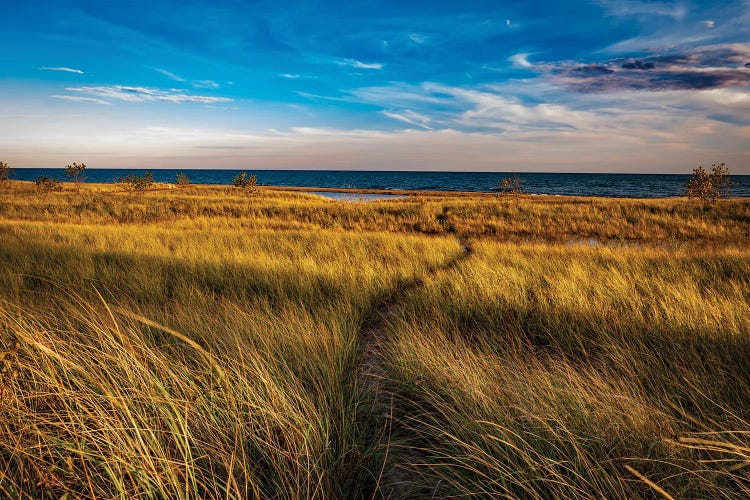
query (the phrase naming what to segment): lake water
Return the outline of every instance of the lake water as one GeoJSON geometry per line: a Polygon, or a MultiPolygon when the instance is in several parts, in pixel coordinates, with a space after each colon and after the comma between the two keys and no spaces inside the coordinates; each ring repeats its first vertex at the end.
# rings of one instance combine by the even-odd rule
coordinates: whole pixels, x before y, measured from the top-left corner
{"type": "MultiPolygon", "coordinates": [[[[498,172],[404,172],[382,171],[318,171],[252,170],[257,176],[259,184],[266,185],[335,188],[427,190],[485,192],[496,191],[501,180],[515,174],[498,172]]],[[[612,174],[564,173],[518,173],[526,192],[537,194],[620,197],[670,197],[684,194],[686,183],[690,176],[686,174],[612,174]]],[[[134,173],[139,175],[146,171],[152,172],[156,181],[173,183],[178,170],[154,169],[87,169],[86,174],[88,182],[112,182],[122,176],[134,173]]],[[[194,184],[231,184],[232,177],[238,174],[240,170],[183,170],[194,184]]],[[[21,180],[33,180],[41,176],[55,177],[64,180],[64,169],[29,169],[15,168],[13,178],[21,180]]],[[[750,175],[733,175],[729,196],[750,197],[750,175]]]]}

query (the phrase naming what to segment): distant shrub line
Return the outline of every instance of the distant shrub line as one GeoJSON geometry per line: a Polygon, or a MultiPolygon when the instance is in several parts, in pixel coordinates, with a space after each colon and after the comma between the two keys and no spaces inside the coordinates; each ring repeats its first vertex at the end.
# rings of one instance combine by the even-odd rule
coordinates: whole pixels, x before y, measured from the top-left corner
{"type": "MultiPolygon", "coordinates": [[[[698,200],[706,205],[714,205],[718,199],[726,195],[732,183],[728,167],[723,163],[713,163],[709,172],[701,166],[694,169],[691,177],[685,185],[685,195],[690,199],[698,200]]],[[[119,177],[116,182],[127,192],[131,194],[142,194],[151,189],[155,181],[152,172],[146,172],[141,176],[134,174],[119,177]]],[[[519,175],[515,174],[511,177],[503,179],[496,188],[501,195],[509,195],[518,200],[521,195],[526,193],[523,180],[519,175]]],[[[256,175],[244,171],[232,178],[232,185],[245,194],[250,195],[256,192],[258,184],[256,175]]],[[[86,164],[73,162],[65,167],[65,175],[76,187],[76,191],[80,193],[80,184],[85,181],[86,164]]],[[[37,192],[44,193],[63,190],[60,181],[43,176],[34,181],[37,192]]],[[[7,187],[14,172],[8,163],[0,162],[0,187],[7,187]]],[[[184,188],[190,184],[190,178],[183,172],[178,172],[175,177],[175,186],[184,188]]]]}

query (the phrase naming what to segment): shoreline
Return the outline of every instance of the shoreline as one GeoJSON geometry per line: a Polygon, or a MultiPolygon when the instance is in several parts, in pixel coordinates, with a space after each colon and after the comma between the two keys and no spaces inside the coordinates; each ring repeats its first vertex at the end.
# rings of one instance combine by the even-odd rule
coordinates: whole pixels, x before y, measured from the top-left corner
{"type": "MultiPolygon", "coordinates": [[[[391,189],[355,188],[323,187],[293,186],[267,185],[263,184],[256,187],[260,190],[278,192],[298,193],[316,195],[316,193],[335,193],[357,195],[386,195],[398,197],[391,200],[378,200],[382,201],[396,201],[418,196],[452,198],[502,198],[513,199],[513,194],[504,195],[497,191],[467,191],[445,190],[391,189]]],[[[535,199],[566,200],[578,199],[587,200],[621,200],[646,201],[686,199],[686,195],[679,195],[656,197],[604,196],[599,195],[571,194],[527,193],[517,195],[522,199],[527,199],[531,197],[535,199]]],[[[178,187],[173,183],[154,182],[155,188],[146,192],[154,192],[180,190],[186,190],[190,188],[221,189],[233,188],[232,184],[210,184],[198,183],[190,184],[184,187],[178,187]]],[[[117,182],[82,182],[81,186],[100,187],[117,186],[117,182]]],[[[11,179],[12,184],[32,185],[34,181],[11,179]]],[[[720,200],[746,200],[750,197],[736,196],[726,196],[720,200]]],[[[67,181],[61,181],[64,186],[69,186],[74,183],[67,181]]]]}
{"type": "MultiPolygon", "coordinates": [[[[472,195],[480,197],[499,194],[503,173],[481,173],[460,175],[453,173],[406,172],[403,176],[392,172],[365,173],[345,171],[333,172],[283,171],[256,171],[257,186],[281,191],[379,195],[437,195],[449,197],[472,195]]],[[[529,173],[521,175],[522,189],[530,195],[544,196],[651,199],[679,198],[684,196],[689,176],[680,174],[580,174],[529,173]]],[[[154,181],[161,184],[173,184],[175,180],[174,170],[122,170],[93,169],[85,172],[86,183],[115,183],[123,176],[152,172],[154,181]]],[[[215,170],[187,171],[191,185],[232,186],[232,172],[215,170]]],[[[18,180],[33,181],[40,177],[49,177],[62,181],[66,180],[63,169],[22,169],[18,168],[13,177],[18,180]]],[[[735,198],[750,198],[750,175],[729,175],[733,183],[724,196],[735,198]]]]}

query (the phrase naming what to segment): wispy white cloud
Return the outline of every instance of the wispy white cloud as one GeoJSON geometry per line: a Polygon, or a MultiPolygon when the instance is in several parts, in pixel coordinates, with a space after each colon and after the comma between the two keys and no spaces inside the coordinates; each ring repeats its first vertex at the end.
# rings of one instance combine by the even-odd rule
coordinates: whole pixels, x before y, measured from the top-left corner
{"type": "Polygon", "coordinates": [[[518,53],[508,58],[509,61],[512,62],[514,66],[522,68],[530,68],[534,66],[527,60],[530,54],[526,53],[518,53]]]}
{"type": "MultiPolygon", "coordinates": [[[[640,26],[637,35],[617,41],[613,39],[611,44],[598,51],[605,54],[620,53],[628,56],[638,52],[648,52],[667,49],[688,49],[703,45],[725,43],[731,41],[739,42],[747,40],[747,27],[750,23],[750,0],[727,1],[725,5],[711,7],[701,6],[701,2],[689,2],[683,3],[653,2],[638,3],[642,12],[636,19],[640,26]],[[654,6],[653,13],[647,10],[654,6]],[[672,19],[663,19],[665,15],[672,19]]],[[[611,0],[610,4],[618,4],[617,0],[611,0]]]]}
{"type": "Polygon", "coordinates": [[[52,95],[51,97],[58,99],[71,101],[78,102],[83,102],[104,105],[110,105],[111,103],[100,99],[80,96],[60,95],[52,95]]]}
{"type": "Polygon", "coordinates": [[[230,98],[209,96],[193,95],[189,94],[184,91],[175,89],[166,90],[144,87],[139,87],[115,85],[111,86],[76,87],[66,88],[67,91],[78,92],[104,98],[113,99],[130,102],[134,102],[157,101],[179,103],[215,103],[230,102],[234,100],[230,98]]]}
{"type": "MultiPolygon", "coordinates": [[[[205,89],[216,89],[220,87],[219,83],[212,80],[192,80],[189,82],[194,88],[205,89]]],[[[157,72],[176,82],[186,82],[187,80],[183,77],[172,72],[161,68],[152,68],[157,72]]],[[[232,84],[228,82],[228,84],[232,84]]]]}
{"type": "Polygon", "coordinates": [[[414,106],[415,102],[417,106],[434,105],[441,105],[446,103],[445,96],[435,95],[424,91],[423,85],[414,85],[396,82],[388,86],[368,87],[354,89],[347,92],[351,100],[368,103],[394,107],[397,106],[406,108],[414,106]]]}
{"type": "Polygon", "coordinates": [[[312,74],[292,73],[281,73],[277,76],[280,76],[282,78],[293,80],[300,79],[317,79],[318,77],[317,76],[312,74]]]}
{"type": "Polygon", "coordinates": [[[216,89],[220,86],[217,82],[210,80],[198,80],[190,82],[195,88],[208,89],[216,89]]]}
{"type": "MultiPolygon", "coordinates": [[[[700,150],[699,144],[726,148],[721,154],[750,160],[750,151],[742,155],[741,137],[749,132],[750,94],[747,89],[675,90],[657,92],[635,92],[623,89],[591,94],[562,94],[548,81],[527,81],[521,91],[516,83],[467,87],[459,87],[427,82],[420,85],[395,84],[391,86],[366,88],[350,92],[351,97],[359,102],[383,107],[380,113],[384,116],[437,132],[453,130],[468,134],[479,134],[523,142],[532,137],[555,142],[564,139],[580,145],[582,152],[594,147],[595,139],[647,148],[659,143],[667,151],[700,150]]],[[[623,151],[624,158],[630,154],[623,151]]]]}
{"type": "Polygon", "coordinates": [[[56,71],[65,72],[79,74],[85,74],[82,70],[65,67],[40,67],[39,70],[56,71]]]}
{"type": "Polygon", "coordinates": [[[366,69],[381,70],[384,65],[380,63],[365,63],[358,60],[352,59],[341,59],[336,61],[336,64],[343,66],[347,66],[359,69],[366,69]]]}
{"type": "Polygon", "coordinates": [[[689,7],[682,2],[669,2],[629,0],[597,0],[596,3],[603,7],[610,15],[622,17],[641,16],[651,16],[655,15],[669,17],[678,20],[685,18],[689,11],[689,7]]]}
{"type": "Polygon", "coordinates": [[[429,126],[430,118],[427,116],[407,109],[400,112],[395,112],[386,110],[382,110],[381,113],[385,116],[405,123],[429,130],[435,130],[429,126]]]}
{"type": "Polygon", "coordinates": [[[321,95],[302,91],[295,91],[295,94],[308,99],[316,100],[318,99],[334,101],[346,101],[347,99],[343,97],[338,97],[321,95]]]}
{"type": "Polygon", "coordinates": [[[185,80],[184,78],[169,71],[161,68],[153,68],[154,70],[155,71],[175,81],[180,82],[184,82],[185,80]]]}
{"type": "Polygon", "coordinates": [[[409,33],[408,38],[413,42],[419,44],[424,44],[428,39],[428,37],[422,34],[418,33],[409,33]]]}
{"type": "Polygon", "coordinates": [[[429,129],[457,129],[484,133],[517,132],[528,130],[576,130],[592,115],[558,104],[528,103],[517,97],[507,94],[507,90],[489,87],[477,88],[467,88],[426,82],[419,86],[395,85],[388,87],[371,87],[351,92],[351,97],[361,102],[385,107],[380,114],[403,122],[429,129]]]}

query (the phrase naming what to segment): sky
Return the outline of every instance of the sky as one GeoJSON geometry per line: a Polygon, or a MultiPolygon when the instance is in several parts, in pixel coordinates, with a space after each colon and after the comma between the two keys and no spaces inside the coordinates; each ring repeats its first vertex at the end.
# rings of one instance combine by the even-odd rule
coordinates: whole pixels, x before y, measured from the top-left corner
{"type": "Polygon", "coordinates": [[[0,1],[3,34],[0,52],[0,159],[16,167],[61,167],[75,160],[94,168],[183,168],[408,170],[686,173],[698,166],[726,161],[732,173],[750,174],[750,0],[690,1],[606,0],[477,1],[267,1],[40,1],[28,2],[0,1]]]}

